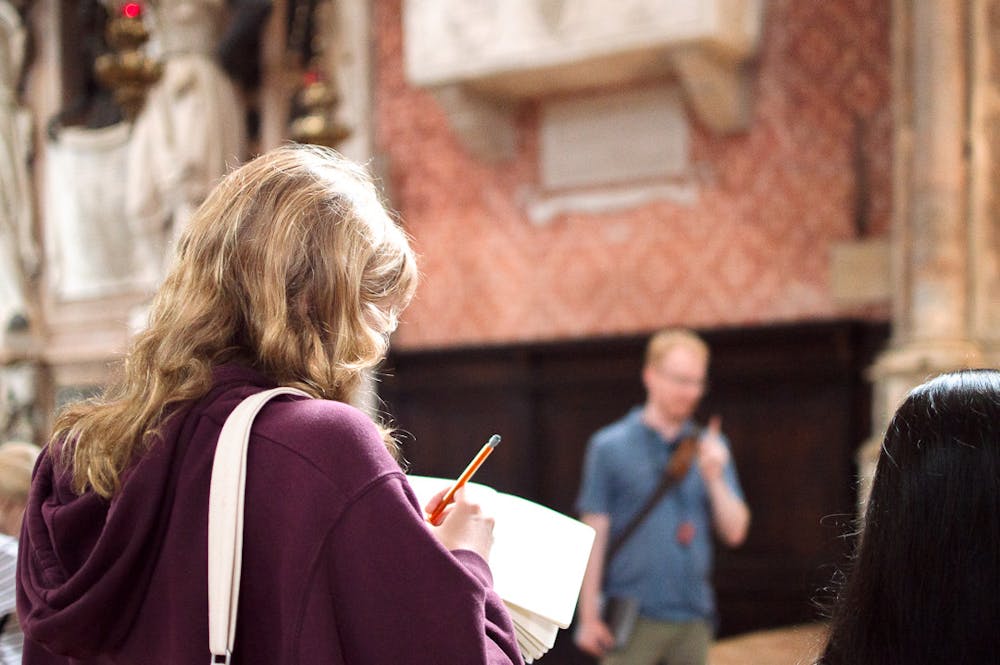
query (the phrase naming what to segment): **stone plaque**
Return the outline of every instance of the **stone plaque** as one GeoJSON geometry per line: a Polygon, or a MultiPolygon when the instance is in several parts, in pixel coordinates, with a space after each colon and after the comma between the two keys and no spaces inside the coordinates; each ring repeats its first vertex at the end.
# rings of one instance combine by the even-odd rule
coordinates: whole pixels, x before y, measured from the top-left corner
{"type": "Polygon", "coordinates": [[[625,92],[616,92],[583,99],[548,102],[543,108],[540,141],[540,152],[542,184],[547,189],[625,184],[680,175],[685,172],[688,162],[688,125],[680,94],[675,86],[657,86],[625,92]]]}

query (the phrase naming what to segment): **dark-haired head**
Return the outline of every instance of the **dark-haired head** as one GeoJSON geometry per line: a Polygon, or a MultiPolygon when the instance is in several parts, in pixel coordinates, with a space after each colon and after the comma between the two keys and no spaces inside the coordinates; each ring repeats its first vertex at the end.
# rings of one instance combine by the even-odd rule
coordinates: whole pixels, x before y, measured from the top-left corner
{"type": "Polygon", "coordinates": [[[898,409],[887,430],[872,487],[857,554],[833,612],[830,641],[820,663],[868,665],[1000,662],[1000,515],[1000,370],[963,370],[941,375],[913,389],[898,409]]]}

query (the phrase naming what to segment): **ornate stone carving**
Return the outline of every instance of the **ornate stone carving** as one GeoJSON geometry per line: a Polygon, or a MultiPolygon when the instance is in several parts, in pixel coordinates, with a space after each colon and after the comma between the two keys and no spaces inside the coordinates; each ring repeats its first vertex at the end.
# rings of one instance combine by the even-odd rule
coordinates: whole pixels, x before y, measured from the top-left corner
{"type": "MultiPolygon", "coordinates": [[[[407,75],[413,83],[430,88],[459,85],[494,99],[517,100],[563,92],[615,86],[672,74],[678,77],[694,110],[705,125],[721,134],[745,129],[748,118],[744,63],[756,52],[764,4],[755,0],[477,0],[406,0],[404,21],[407,75]]],[[[467,108],[454,109],[442,102],[449,114],[467,114],[467,108]]],[[[481,125],[491,127],[491,118],[484,114],[481,125]]]]}
{"type": "Polygon", "coordinates": [[[725,2],[712,0],[564,0],[406,0],[405,15],[407,71],[411,80],[419,85],[431,86],[461,81],[516,97],[643,76],[665,54],[682,47],[701,50],[722,61],[736,62],[751,56],[757,45],[762,5],[752,0],[725,2]]]}
{"type": "Polygon", "coordinates": [[[23,65],[26,34],[17,11],[11,3],[5,0],[0,0],[0,349],[4,344],[8,333],[26,327],[28,316],[25,293],[28,278],[37,270],[37,248],[32,234],[33,210],[28,174],[31,128],[30,116],[18,103],[18,85],[23,65]]]}
{"type": "Polygon", "coordinates": [[[0,441],[16,440],[35,441],[39,425],[39,416],[36,403],[37,385],[37,367],[32,363],[24,362],[0,367],[0,441]]]}

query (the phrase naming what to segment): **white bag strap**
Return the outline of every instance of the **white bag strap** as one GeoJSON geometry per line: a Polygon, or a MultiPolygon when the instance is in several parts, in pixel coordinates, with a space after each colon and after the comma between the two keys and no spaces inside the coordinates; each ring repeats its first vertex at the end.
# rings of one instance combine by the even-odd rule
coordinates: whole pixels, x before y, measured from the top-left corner
{"type": "Polygon", "coordinates": [[[229,664],[234,644],[242,560],[243,524],[247,450],[252,423],[256,415],[271,398],[286,394],[310,397],[306,392],[292,388],[280,387],[255,394],[243,400],[228,417],[222,429],[214,458],[210,488],[208,523],[208,573],[209,647],[212,655],[211,662],[229,664]]]}

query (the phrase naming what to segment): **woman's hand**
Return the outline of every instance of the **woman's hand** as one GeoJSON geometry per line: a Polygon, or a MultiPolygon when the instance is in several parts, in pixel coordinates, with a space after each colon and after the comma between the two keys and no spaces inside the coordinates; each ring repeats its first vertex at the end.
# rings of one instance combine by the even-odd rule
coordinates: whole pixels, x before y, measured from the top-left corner
{"type": "MultiPolygon", "coordinates": [[[[428,525],[434,535],[449,550],[465,549],[475,552],[488,561],[493,541],[494,518],[484,512],[480,504],[469,500],[463,487],[455,493],[453,503],[445,508],[440,526],[428,525]]],[[[434,495],[425,507],[426,513],[431,513],[448,489],[445,489],[434,495]]]]}

